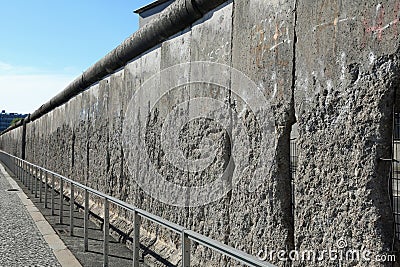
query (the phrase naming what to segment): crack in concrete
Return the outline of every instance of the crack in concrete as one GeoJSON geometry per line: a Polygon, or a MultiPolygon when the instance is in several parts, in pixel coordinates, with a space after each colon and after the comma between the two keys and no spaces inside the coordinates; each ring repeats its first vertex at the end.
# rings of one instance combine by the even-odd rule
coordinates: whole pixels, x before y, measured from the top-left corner
{"type": "MultiPolygon", "coordinates": [[[[296,56],[297,34],[296,30],[297,22],[297,8],[298,0],[294,1],[293,17],[294,15],[293,32],[293,44],[292,48],[293,52],[292,65],[292,80],[291,91],[290,116],[289,121],[291,130],[292,132],[292,127],[296,122],[297,118],[295,112],[295,99],[294,94],[295,96],[296,78],[297,80],[296,73],[296,56]]],[[[291,223],[292,228],[290,229],[289,236],[290,240],[293,250],[296,246],[295,241],[295,213],[294,215],[295,209],[295,195],[294,180],[293,183],[293,187],[291,184],[291,194],[293,202],[292,205],[291,223]]],[[[289,161],[291,157],[291,152],[290,145],[290,135],[289,138],[289,161]]],[[[289,263],[292,265],[294,263],[289,263]]]]}

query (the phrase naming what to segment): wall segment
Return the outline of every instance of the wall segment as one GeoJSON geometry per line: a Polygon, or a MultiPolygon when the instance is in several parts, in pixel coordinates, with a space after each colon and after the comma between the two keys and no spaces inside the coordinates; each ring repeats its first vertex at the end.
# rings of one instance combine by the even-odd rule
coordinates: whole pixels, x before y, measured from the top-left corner
{"type": "MultiPolygon", "coordinates": [[[[389,168],[380,158],[391,158],[391,120],[395,91],[399,88],[398,33],[400,2],[395,0],[376,3],[372,1],[322,1],[292,0],[190,1],[178,0],[163,12],[159,20],[144,27],[87,71],[62,93],[36,111],[26,125],[26,159],[169,220],[254,255],[274,250],[328,249],[335,246],[340,239],[345,239],[350,248],[384,253],[393,249],[392,213],[387,195],[389,168]],[[299,133],[298,144],[300,152],[294,192],[292,192],[290,169],[290,132],[296,120],[299,133]],[[227,193],[200,205],[190,205],[203,199],[193,188],[205,186],[216,181],[220,176],[223,184],[214,188],[209,196],[217,195],[227,187],[227,193]],[[167,143],[171,128],[176,131],[174,146],[167,143]],[[178,194],[172,194],[176,185],[187,189],[178,194]],[[292,214],[292,194],[296,199],[295,214],[292,214]],[[188,205],[177,205],[183,196],[188,205]],[[192,2],[198,6],[194,11],[192,2]],[[200,81],[204,76],[208,82],[200,81]]],[[[146,233],[143,242],[175,265],[179,260],[179,237],[146,222],[142,226],[146,233]]],[[[0,148],[18,156],[22,153],[22,126],[3,134],[0,138],[0,148]]],[[[236,265],[200,246],[193,245],[194,260],[202,267],[206,263],[215,266],[236,265]]],[[[112,207],[114,214],[113,223],[128,234],[132,231],[131,215],[112,207]]],[[[336,266],[337,261],[324,260],[316,263],[302,262],[289,263],[298,266],[336,266]]],[[[101,215],[101,200],[93,199],[94,206],[101,215]]],[[[288,264],[275,258],[266,259],[280,266],[288,264]]],[[[371,266],[390,266],[386,263],[374,262],[371,266]]]]}
{"type": "MultiPolygon", "coordinates": [[[[295,98],[295,105],[299,128],[298,144],[300,149],[295,195],[296,199],[295,236],[296,246],[301,250],[318,247],[336,247],[339,240],[345,240],[349,248],[362,251],[369,250],[375,255],[384,254],[393,249],[393,218],[388,195],[389,185],[390,163],[379,160],[381,158],[391,158],[392,114],[395,98],[395,93],[399,88],[399,38],[398,29],[400,1],[308,1],[298,0],[298,17],[297,30],[296,68],[297,76],[295,98]]],[[[374,260],[368,266],[392,266],[387,262],[380,263],[374,260]]],[[[318,266],[325,266],[330,261],[326,260],[320,262],[318,266]]]]}

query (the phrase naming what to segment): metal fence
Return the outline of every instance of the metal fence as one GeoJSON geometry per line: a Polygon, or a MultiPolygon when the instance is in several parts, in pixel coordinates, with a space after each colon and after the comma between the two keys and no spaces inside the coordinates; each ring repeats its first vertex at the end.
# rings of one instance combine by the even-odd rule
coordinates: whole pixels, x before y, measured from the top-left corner
{"type": "Polygon", "coordinates": [[[399,164],[400,158],[400,114],[395,112],[393,123],[393,151],[392,172],[392,202],[395,225],[395,233],[397,238],[400,239],[400,162],[399,164]]]}
{"type": "MultiPolygon", "coordinates": [[[[182,266],[186,267],[190,266],[191,242],[195,242],[240,262],[248,266],[262,267],[267,266],[275,266],[267,262],[262,261],[253,256],[243,252],[190,230],[145,211],[113,197],[98,191],[51,171],[21,159],[0,150],[0,161],[4,163],[28,189],[38,197],[40,202],[44,202],[44,207],[47,208],[50,203],[50,208],[53,215],[55,214],[55,196],[56,192],[55,183],[57,178],[60,187],[59,192],[63,195],[64,189],[64,185],[69,185],[70,189],[70,218],[69,222],[70,232],[72,236],[74,229],[74,209],[75,189],[79,189],[84,191],[84,252],[88,251],[88,231],[89,209],[89,194],[102,198],[104,205],[103,231],[104,235],[103,244],[103,266],[108,266],[109,242],[109,204],[112,203],[129,211],[134,215],[133,248],[133,267],[139,267],[139,251],[140,245],[139,241],[141,220],[146,219],[151,221],[163,227],[181,235],[182,266]]],[[[63,216],[63,206],[64,196],[60,195],[60,202],[59,217],[61,223],[63,216]]]]}

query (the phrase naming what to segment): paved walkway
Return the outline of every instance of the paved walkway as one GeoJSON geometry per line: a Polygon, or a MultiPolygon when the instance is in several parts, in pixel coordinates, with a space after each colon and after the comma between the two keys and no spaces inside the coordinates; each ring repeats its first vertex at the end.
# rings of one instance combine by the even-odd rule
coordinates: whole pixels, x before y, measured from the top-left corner
{"type": "MultiPolygon", "coordinates": [[[[55,194],[55,215],[51,214],[51,208],[44,208],[44,203],[21,183],[18,179],[13,180],[0,163],[0,267],[7,266],[56,266],[77,267],[82,266],[99,267],[103,266],[103,232],[101,226],[89,221],[89,251],[84,252],[83,245],[83,212],[75,206],[74,213],[74,235],[69,235],[69,217],[70,203],[64,199],[63,223],[59,222],[60,200],[60,194],[55,194]],[[6,191],[11,188],[17,188],[19,191],[6,191]],[[6,216],[3,210],[7,210],[6,216]]],[[[121,267],[132,266],[132,251],[119,241],[109,237],[109,267],[116,266],[121,267]]],[[[142,260],[140,266],[147,267],[142,260]]]]}
{"type": "Polygon", "coordinates": [[[0,164],[0,262],[0,266],[80,266],[73,255],[69,251],[55,233],[52,228],[45,220],[29,199],[12,179],[0,164]]]}

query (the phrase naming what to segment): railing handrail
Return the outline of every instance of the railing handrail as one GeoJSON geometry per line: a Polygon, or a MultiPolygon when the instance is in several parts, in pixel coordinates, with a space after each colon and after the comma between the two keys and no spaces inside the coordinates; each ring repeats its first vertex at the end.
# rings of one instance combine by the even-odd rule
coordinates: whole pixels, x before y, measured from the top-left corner
{"type": "Polygon", "coordinates": [[[32,167],[39,169],[57,177],[66,182],[85,190],[106,200],[130,211],[159,225],[180,234],[184,234],[189,239],[238,261],[250,266],[263,267],[271,267],[276,266],[264,261],[262,261],[253,256],[229,246],[220,242],[176,224],[156,215],[146,211],[113,197],[87,186],[45,168],[22,159],[8,153],[0,149],[0,152],[22,163],[25,163],[32,167]]]}

